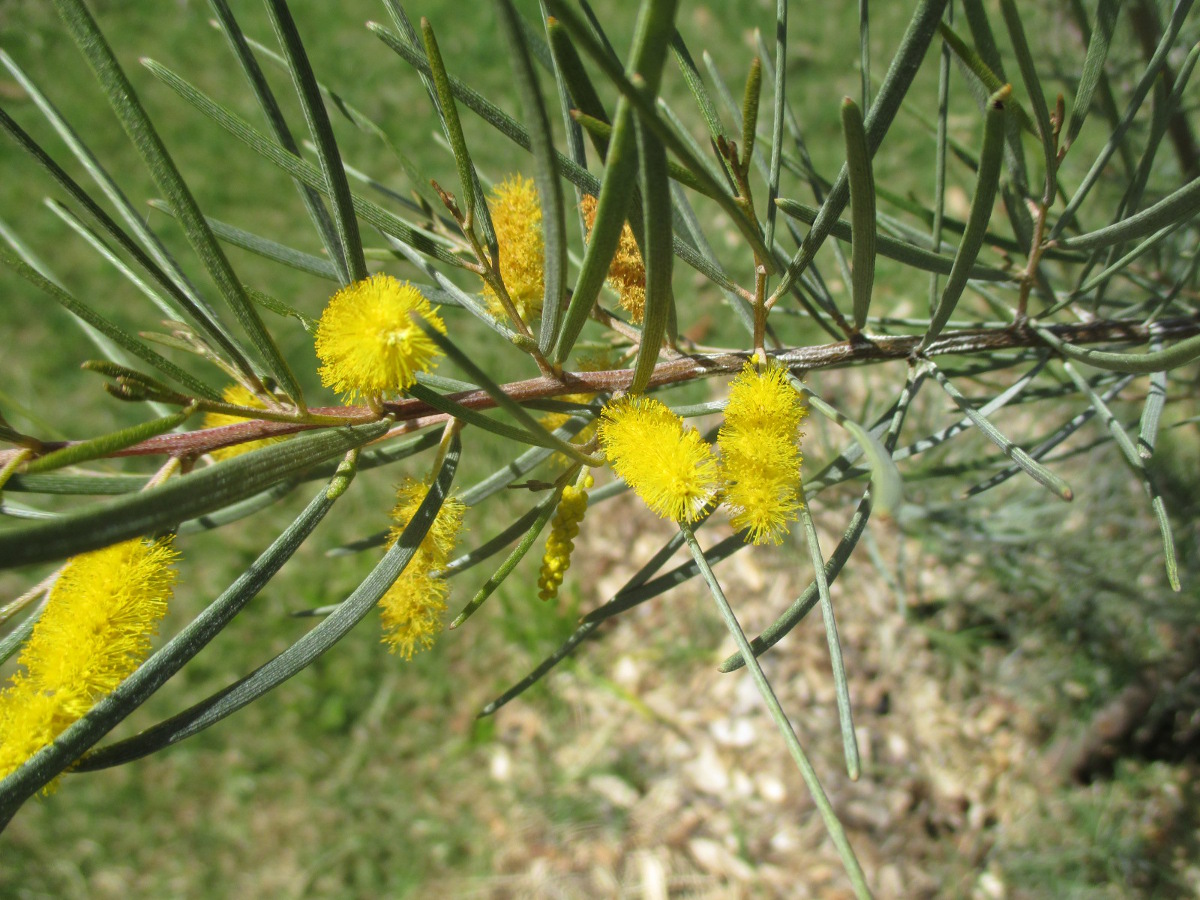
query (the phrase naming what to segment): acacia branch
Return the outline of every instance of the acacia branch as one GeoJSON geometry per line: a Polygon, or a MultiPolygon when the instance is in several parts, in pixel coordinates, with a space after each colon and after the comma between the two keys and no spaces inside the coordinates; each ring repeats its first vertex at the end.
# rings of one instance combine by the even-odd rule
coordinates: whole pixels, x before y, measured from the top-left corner
{"type": "MultiPolygon", "coordinates": [[[[160,435],[110,454],[114,457],[149,455],[193,456],[253,440],[278,437],[329,425],[252,420],[242,423],[184,433],[160,435]]],[[[919,335],[859,336],[854,340],[773,352],[768,354],[790,368],[804,372],[907,359],[916,352],[923,338],[919,335]]],[[[1131,343],[1180,339],[1200,334],[1200,316],[1167,319],[1149,325],[1117,320],[1100,320],[1040,327],[1070,344],[1131,343]]],[[[514,401],[525,402],[576,393],[610,393],[628,389],[634,374],[631,368],[546,376],[509,383],[503,389],[514,401]]],[[[924,350],[924,356],[963,355],[1048,346],[1034,330],[1022,324],[1006,328],[968,329],[945,333],[924,350]]],[[[651,388],[740,371],[751,351],[732,351],[724,353],[686,355],[657,364],[649,384],[651,388]]],[[[415,398],[383,403],[383,410],[399,423],[385,439],[444,422],[449,417],[415,398]]],[[[376,417],[366,406],[310,407],[311,414],[369,421],[376,417]]],[[[481,389],[448,395],[456,402],[475,411],[495,408],[495,400],[481,389]]],[[[74,442],[46,442],[45,452],[67,446],[74,442]]],[[[0,462],[12,451],[0,452],[0,462]]]]}

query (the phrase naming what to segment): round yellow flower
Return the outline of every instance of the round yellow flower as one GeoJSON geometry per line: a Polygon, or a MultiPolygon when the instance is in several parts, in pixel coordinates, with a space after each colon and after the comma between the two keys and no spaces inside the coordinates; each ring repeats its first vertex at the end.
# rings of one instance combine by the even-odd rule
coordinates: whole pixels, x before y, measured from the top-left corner
{"type": "Polygon", "coordinates": [[[719,470],[711,448],[695,430],[685,429],[681,418],[658,400],[640,395],[627,395],[605,406],[597,429],[601,445],[614,470],[658,516],[680,522],[694,522],[716,495],[719,485],[719,470]]]}
{"type": "Polygon", "coordinates": [[[340,289],[330,301],[319,321],[315,347],[322,364],[319,373],[323,384],[348,397],[350,401],[386,392],[403,390],[415,383],[417,372],[430,371],[440,351],[417,323],[422,320],[443,334],[445,326],[437,311],[415,287],[384,274],[377,274],[340,289]]]}

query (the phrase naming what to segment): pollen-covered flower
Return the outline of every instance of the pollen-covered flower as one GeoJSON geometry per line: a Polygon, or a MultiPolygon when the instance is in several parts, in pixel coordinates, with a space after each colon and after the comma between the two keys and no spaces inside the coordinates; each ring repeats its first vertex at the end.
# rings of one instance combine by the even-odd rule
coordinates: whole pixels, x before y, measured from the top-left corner
{"type": "Polygon", "coordinates": [[[171,566],[178,556],[169,537],[151,542],[136,539],[71,558],[54,584],[44,610],[18,660],[23,669],[0,695],[0,778],[6,776],[72,724],[130,675],[147,655],[177,578],[171,566]]]}
{"type": "MultiPolygon", "coordinates": [[[[539,315],[544,297],[544,244],[541,224],[542,213],[534,181],[518,174],[507,179],[493,189],[488,203],[499,250],[500,276],[517,311],[527,323],[539,315]]],[[[504,309],[491,287],[485,284],[484,293],[495,315],[504,315],[504,309]]]]}
{"type": "Polygon", "coordinates": [[[35,689],[26,677],[16,676],[0,695],[0,778],[7,777],[40,750],[51,743],[73,720],[66,717],[54,696],[35,689]]]}
{"type": "MultiPolygon", "coordinates": [[[[411,560],[380,601],[383,638],[393,652],[409,660],[417,650],[430,648],[444,626],[441,619],[449,592],[447,583],[440,573],[448,562],[456,544],[466,507],[457,497],[447,497],[434,521],[411,560]]],[[[389,547],[396,542],[416,513],[428,490],[427,485],[408,477],[397,489],[397,502],[392,512],[393,525],[390,532],[389,547]]]]}
{"type": "Polygon", "coordinates": [[[437,311],[415,287],[384,274],[377,274],[342,288],[331,299],[320,319],[315,342],[316,352],[322,363],[319,373],[324,385],[354,400],[361,397],[372,397],[384,392],[405,390],[415,382],[417,373],[430,370],[441,351],[417,324],[421,320],[443,334],[447,330],[437,311]]]}
{"type": "Polygon", "coordinates": [[[594,478],[587,473],[578,485],[568,485],[564,489],[551,524],[551,533],[547,540],[538,583],[540,599],[548,601],[555,598],[570,564],[574,538],[578,535],[580,525],[586,513],[588,502],[587,490],[593,486],[594,478]]]}
{"type": "Polygon", "coordinates": [[[802,457],[798,443],[800,423],[807,414],[807,408],[789,382],[784,368],[774,363],[767,364],[760,372],[752,362],[748,362],[732,383],[724,421],[718,435],[722,473],[725,480],[724,502],[731,513],[734,529],[748,529],[747,540],[757,544],[769,542],[778,544],[789,530],[787,523],[796,519],[800,504],[798,487],[802,457]]]}
{"type": "MultiPolygon", "coordinates": [[[[644,319],[646,274],[643,260],[630,225],[626,222],[623,227],[615,254],[610,264],[607,281],[618,294],[620,307],[629,313],[634,324],[640,324],[644,319]]],[[[597,199],[590,195],[584,195],[581,205],[589,240],[596,216],[597,199]]]]}
{"type": "Polygon", "coordinates": [[[715,496],[719,487],[719,470],[711,448],[696,431],[684,428],[682,419],[658,400],[640,395],[627,395],[606,405],[602,413],[598,429],[600,443],[614,470],[657,515],[679,522],[694,522],[715,496]]]}
{"type": "MultiPolygon", "coordinates": [[[[250,441],[210,451],[213,458],[221,460],[231,458],[287,439],[281,436],[250,441]]],[[[266,408],[262,400],[244,386],[236,383],[229,386],[223,391],[222,398],[228,404],[260,409],[266,408]]],[[[204,428],[213,428],[246,422],[246,418],[218,412],[208,412],[204,418],[204,428]]]]}

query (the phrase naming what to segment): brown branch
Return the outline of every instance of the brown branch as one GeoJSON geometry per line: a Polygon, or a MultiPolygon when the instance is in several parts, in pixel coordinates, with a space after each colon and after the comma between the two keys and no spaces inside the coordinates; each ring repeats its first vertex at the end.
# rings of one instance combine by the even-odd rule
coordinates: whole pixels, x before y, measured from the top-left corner
{"type": "MultiPolygon", "coordinates": [[[[856,340],[793,349],[769,354],[794,370],[812,371],[906,359],[914,354],[922,341],[922,335],[860,335],[856,340]]],[[[160,435],[115,453],[111,456],[156,455],[193,456],[226,446],[329,426],[256,420],[192,432],[160,435]]],[[[1150,326],[1124,321],[1104,320],[1048,326],[1049,332],[1071,344],[1118,343],[1145,343],[1153,337],[1162,340],[1180,339],[1200,334],[1200,317],[1184,317],[1160,321],[1150,326]]],[[[513,400],[524,402],[575,393],[610,393],[628,389],[633,375],[631,368],[562,374],[559,378],[545,376],[506,384],[503,389],[513,400]]],[[[926,349],[925,356],[962,355],[1047,346],[1031,328],[1019,326],[946,332],[926,349]]],[[[658,363],[648,387],[656,387],[740,371],[750,354],[746,351],[686,356],[658,363]]],[[[383,403],[384,411],[400,423],[386,437],[414,432],[449,418],[418,400],[407,399],[383,403]]],[[[370,422],[376,418],[366,406],[310,407],[314,415],[348,417],[370,422]]],[[[494,409],[495,400],[483,390],[473,390],[449,395],[450,399],[472,410],[494,409]]],[[[70,442],[47,442],[46,451],[68,446],[70,442]]]]}

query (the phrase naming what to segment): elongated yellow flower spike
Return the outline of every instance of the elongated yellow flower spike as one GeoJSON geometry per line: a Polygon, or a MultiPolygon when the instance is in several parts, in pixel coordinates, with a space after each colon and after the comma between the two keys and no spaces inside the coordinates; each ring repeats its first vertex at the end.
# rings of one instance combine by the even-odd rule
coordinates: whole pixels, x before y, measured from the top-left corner
{"type": "Polygon", "coordinates": [[[548,601],[556,597],[570,563],[574,547],[573,540],[578,535],[580,525],[586,513],[588,502],[588,490],[594,485],[594,479],[589,472],[578,485],[569,485],[564,489],[551,525],[551,533],[547,540],[538,582],[540,599],[548,601]]]}
{"type": "MultiPolygon", "coordinates": [[[[645,307],[645,266],[630,225],[626,222],[623,226],[617,249],[610,264],[607,281],[618,294],[620,306],[628,313],[635,324],[643,322],[645,307]]],[[[589,238],[595,221],[597,205],[596,197],[584,195],[581,206],[589,238]]]]}
{"type": "MultiPolygon", "coordinates": [[[[212,450],[210,455],[218,461],[231,458],[285,440],[287,437],[271,437],[212,450]]],[[[229,385],[223,392],[222,398],[226,403],[253,408],[265,408],[263,402],[247,388],[240,384],[229,385]]],[[[242,417],[216,412],[208,412],[204,418],[204,428],[211,428],[242,423],[248,420],[242,417]]]]}
{"type": "Polygon", "coordinates": [[[361,397],[377,397],[380,393],[405,390],[415,382],[417,373],[431,370],[440,351],[419,326],[418,319],[445,334],[445,326],[437,311],[415,287],[384,274],[377,274],[342,288],[331,299],[320,319],[315,342],[316,352],[322,363],[319,372],[323,384],[344,395],[352,402],[361,397]]]}
{"type": "Polygon", "coordinates": [[[178,556],[169,537],[152,542],[136,539],[71,558],[55,582],[43,612],[18,660],[23,668],[0,695],[0,778],[5,777],[55,738],[130,675],[148,654],[151,640],[165,612],[177,576],[171,566],[178,556]]]}
{"type": "Polygon", "coordinates": [[[598,427],[599,441],[614,470],[658,516],[680,522],[694,522],[716,495],[719,487],[719,470],[711,448],[695,430],[684,428],[682,419],[658,400],[640,395],[627,395],[605,405],[598,427]]]}
{"type": "MultiPolygon", "coordinates": [[[[528,323],[539,315],[544,298],[544,241],[541,225],[542,213],[534,181],[518,174],[507,179],[494,188],[489,199],[489,209],[499,249],[500,275],[511,300],[524,321],[528,323]]],[[[484,293],[494,314],[504,316],[504,309],[491,287],[485,284],[484,293]]]]}
{"type": "Polygon", "coordinates": [[[49,744],[74,721],[65,715],[54,695],[45,693],[33,686],[28,678],[16,675],[0,696],[0,778],[6,777],[17,769],[36,753],[49,744]]]}
{"type": "MultiPolygon", "coordinates": [[[[466,508],[458,497],[448,497],[413,557],[398,578],[380,600],[383,640],[392,652],[410,660],[415,651],[431,647],[444,626],[441,617],[446,609],[449,592],[448,585],[440,573],[448,562],[457,542],[466,508]]],[[[396,542],[417,511],[428,489],[427,485],[408,477],[397,489],[397,502],[392,512],[393,521],[388,546],[396,542]]]]}
{"type": "Polygon", "coordinates": [[[787,379],[786,369],[771,362],[759,371],[753,362],[748,362],[732,383],[724,421],[718,435],[722,474],[725,480],[724,502],[732,515],[732,524],[737,530],[748,529],[747,540],[755,544],[780,543],[783,535],[789,532],[788,522],[796,520],[800,504],[798,487],[802,457],[798,443],[800,424],[808,410],[787,379]]]}

